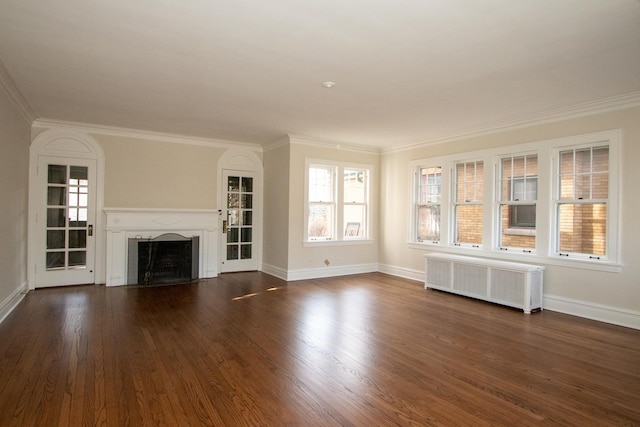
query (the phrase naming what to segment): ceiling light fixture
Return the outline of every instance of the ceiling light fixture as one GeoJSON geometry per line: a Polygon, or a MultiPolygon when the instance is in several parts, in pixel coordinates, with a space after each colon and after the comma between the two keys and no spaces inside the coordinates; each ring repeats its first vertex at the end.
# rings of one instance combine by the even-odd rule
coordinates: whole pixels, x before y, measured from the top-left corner
{"type": "Polygon", "coordinates": [[[322,86],[325,88],[333,88],[335,86],[335,82],[331,81],[326,81],[322,83],[322,86]]]}

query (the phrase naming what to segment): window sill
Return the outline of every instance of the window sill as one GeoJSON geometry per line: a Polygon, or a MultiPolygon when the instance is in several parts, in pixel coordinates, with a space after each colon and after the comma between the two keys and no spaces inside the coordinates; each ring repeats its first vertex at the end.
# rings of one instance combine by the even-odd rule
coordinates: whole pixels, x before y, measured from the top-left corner
{"type": "Polygon", "coordinates": [[[506,235],[525,236],[531,236],[535,237],[536,235],[536,230],[533,228],[508,228],[504,230],[504,234],[506,235]]]}
{"type": "Polygon", "coordinates": [[[369,239],[354,239],[350,240],[333,240],[311,241],[303,241],[303,247],[314,247],[337,246],[343,246],[362,245],[373,244],[375,240],[369,239]]]}
{"type": "Polygon", "coordinates": [[[557,266],[571,268],[609,272],[620,273],[623,267],[622,263],[611,262],[611,261],[563,258],[552,256],[543,256],[532,253],[531,254],[518,252],[501,251],[498,249],[492,251],[475,248],[447,246],[441,246],[436,244],[413,242],[408,242],[409,248],[413,249],[454,254],[480,257],[481,258],[498,259],[504,261],[524,262],[525,263],[557,266]]]}

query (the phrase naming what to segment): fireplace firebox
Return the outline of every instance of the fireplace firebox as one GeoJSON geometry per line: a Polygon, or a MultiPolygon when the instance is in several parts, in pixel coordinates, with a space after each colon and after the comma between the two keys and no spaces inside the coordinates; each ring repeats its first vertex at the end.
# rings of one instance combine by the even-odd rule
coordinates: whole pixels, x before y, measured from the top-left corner
{"type": "Polygon", "coordinates": [[[187,237],[174,233],[167,233],[154,238],[129,238],[128,243],[128,284],[149,285],[183,283],[189,282],[198,278],[199,268],[199,236],[187,237]]]}

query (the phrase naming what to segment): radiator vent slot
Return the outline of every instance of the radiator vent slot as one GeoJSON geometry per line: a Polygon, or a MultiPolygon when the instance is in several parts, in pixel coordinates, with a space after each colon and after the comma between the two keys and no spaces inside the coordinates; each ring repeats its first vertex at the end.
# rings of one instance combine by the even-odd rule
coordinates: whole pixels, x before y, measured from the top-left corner
{"type": "Polygon", "coordinates": [[[526,314],[536,309],[542,309],[543,290],[543,273],[544,267],[526,264],[447,254],[429,254],[425,256],[426,261],[425,288],[433,288],[518,308],[522,309],[526,314]]]}
{"type": "Polygon", "coordinates": [[[487,267],[460,263],[454,263],[454,272],[453,289],[464,293],[477,294],[483,295],[487,293],[487,267]]]}

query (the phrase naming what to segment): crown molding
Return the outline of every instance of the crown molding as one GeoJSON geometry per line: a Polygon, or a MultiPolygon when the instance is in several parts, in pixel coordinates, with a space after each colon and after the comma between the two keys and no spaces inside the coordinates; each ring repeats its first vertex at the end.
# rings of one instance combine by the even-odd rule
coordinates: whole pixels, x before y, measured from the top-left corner
{"type": "Polygon", "coordinates": [[[640,106],[640,90],[626,94],[578,104],[571,106],[523,116],[504,121],[489,123],[477,128],[420,142],[381,150],[385,154],[399,152],[457,141],[499,132],[509,131],[537,125],[562,121],[582,117],[625,109],[634,108],[640,106]]]}
{"type": "Polygon", "coordinates": [[[36,115],[15,84],[2,60],[0,58],[0,87],[4,88],[9,97],[18,108],[29,125],[36,119],[36,115]]]}
{"type": "Polygon", "coordinates": [[[381,153],[381,149],[379,147],[360,145],[328,140],[324,140],[312,137],[292,134],[288,134],[290,144],[313,146],[321,148],[329,148],[347,151],[359,152],[377,155],[381,153]]]}
{"type": "Polygon", "coordinates": [[[76,122],[41,118],[34,121],[32,127],[35,129],[46,129],[57,128],[70,129],[93,134],[133,138],[181,144],[202,146],[214,148],[237,148],[241,147],[258,152],[263,152],[262,146],[258,144],[234,141],[189,136],[127,128],[76,122]]]}

